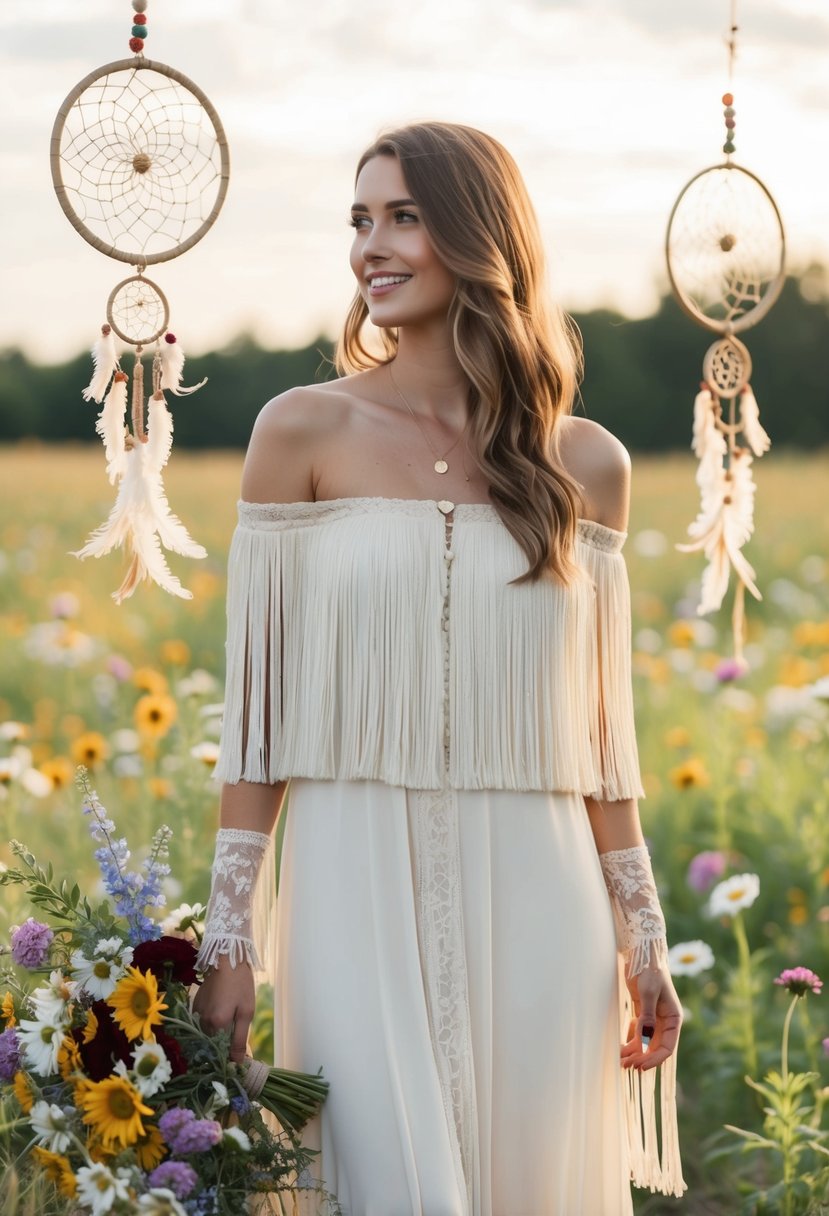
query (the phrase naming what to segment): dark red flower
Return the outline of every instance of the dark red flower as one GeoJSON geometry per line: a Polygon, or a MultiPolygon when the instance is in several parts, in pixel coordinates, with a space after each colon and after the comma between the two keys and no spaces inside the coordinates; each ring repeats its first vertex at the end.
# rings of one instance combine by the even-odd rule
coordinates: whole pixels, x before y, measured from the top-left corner
{"type": "Polygon", "coordinates": [[[109,1005],[103,1000],[96,1000],[91,1007],[97,1021],[96,1036],[88,1043],[83,1043],[84,1028],[77,1028],[72,1031],[73,1036],[78,1044],[85,1071],[93,1081],[100,1081],[110,1076],[117,1061],[121,1060],[130,1066],[132,1049],[131,1044],[124,1033],[114,1020],[109,1005]]]}
{"type": "Polygon", "coordinates": [[[132,965],[143,971],[151,971],[161,984],[176,982],[188,986],[198,981],[194,965],[198,950],[192,943],[183,938],[168,936],[163,936],[158,939],[143,942],[135,948],[132,965]]]}
{"type": "Polygon", "coordinates": [[[155,1032],[155,1038],[157,1042],[163,1049],[170,1063],[173,1077],[182,1075],[188,1071],[187,1061],[179,1043],[173,1036],[156,1027],[155,1032]]]}

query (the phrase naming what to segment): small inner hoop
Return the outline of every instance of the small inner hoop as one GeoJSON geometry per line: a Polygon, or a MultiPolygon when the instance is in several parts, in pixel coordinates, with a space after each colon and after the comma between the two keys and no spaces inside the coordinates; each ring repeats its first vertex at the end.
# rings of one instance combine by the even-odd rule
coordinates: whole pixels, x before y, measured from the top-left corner
{"type": "Polygon", "coordinates": [[[715,392],[717,396],[726,399],[731,399],[737,396],[750,379],[752,368],[752,361],[748,350],[744,344],[732,335],[717,341],[710,346],[704,358],[703,373],[705,381],[715,392]]]}
{"type": "Polygon", "coordinates": [[[114,288],[109,297],[106,310],[107,320],[118,337],[129,344],[136,346],[147,346],[163,335],[169,327],[169,308],[167,300],[160,288],[142,275],[135,275],[122,281],[114,288]]]}

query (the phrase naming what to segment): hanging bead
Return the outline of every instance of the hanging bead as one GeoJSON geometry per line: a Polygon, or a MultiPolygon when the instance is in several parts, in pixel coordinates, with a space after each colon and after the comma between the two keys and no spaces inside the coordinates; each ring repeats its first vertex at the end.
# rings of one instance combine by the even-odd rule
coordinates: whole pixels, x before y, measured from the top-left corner
{"type": "Polygon", "coordinates": [[[137,13],[143,13],[146,11],[148,0],[132,0],[132,4],[133,10],[137,13]]]}
{"type": "Polygon", "coordinates": [[[133,21],[134,25],[146,26],[147,20],[146,14],[138,13],[134,16],[133,21]]]}
{"type": "Polygon", "coordinates": [[[128,44],[130,50],[137,54],[143,50],[144,42],[142,38],[138,37],[131,37],[128,44]]]}
{"type": "Polygon", "coordinates": [[[142,25],[133,25],[131,32],[134,38],[144,38],[146,35],[146,27],[142,25]]]}

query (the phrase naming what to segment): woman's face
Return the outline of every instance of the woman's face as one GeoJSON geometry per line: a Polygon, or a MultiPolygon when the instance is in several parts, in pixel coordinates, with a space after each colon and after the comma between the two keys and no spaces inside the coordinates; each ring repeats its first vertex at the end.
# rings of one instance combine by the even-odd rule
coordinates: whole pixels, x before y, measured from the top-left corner
{"type": "Polygon", "coordinates": [[[456,278],[438,257],[422,222],[420,209],[411,198],[397,156],[377,155],[364,164],[357,181],[352,216],[355,233],[350,255],[350,263],[369,311],[370,321],[381,328],[423,324],[437,320],[444,321],[455,290],[456,278]]]}

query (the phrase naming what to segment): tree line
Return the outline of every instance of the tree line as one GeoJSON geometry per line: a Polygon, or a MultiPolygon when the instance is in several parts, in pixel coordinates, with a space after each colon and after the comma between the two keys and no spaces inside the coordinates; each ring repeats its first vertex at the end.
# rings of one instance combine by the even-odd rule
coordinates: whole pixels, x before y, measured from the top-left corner
{"type": "MultiPolygon", "coordinates": [[[[686,450],[690,442],[691,409],[701,376],[703,355],[714,337],[685,317],[670,294],[665,294],[654,314],[637,320],[603,309],[571,314],[584,338],[585,373],[576,410],[608,427],[633,451],[686,450]]],[[[829,444],[829,271],[815,263],[800,274],[787,278],[780,298],[769,315],[743,337],[753,359],[752,386],[760,408],[761,421],[776,445],[813,449],[829,444]]],[[[254,419],[263,403],[286,389],[332,377],[333,342],[325,336],[298,350],[266,350],[248,335],[241,335],[224,349],[188,359],[186,383],[208,376],[208,383],[194,398],[167,397],[174,414],[177,446],[194,448],[238,448],[246,446],[254,419]]],[[[0,441],[95,441],[94,422],[99,407],[82,399],[81,391],[91,377],[91,361],[87,351],[60,366],[32,363],[23,352],[14,349],[0,352],[0,441]]]]}

